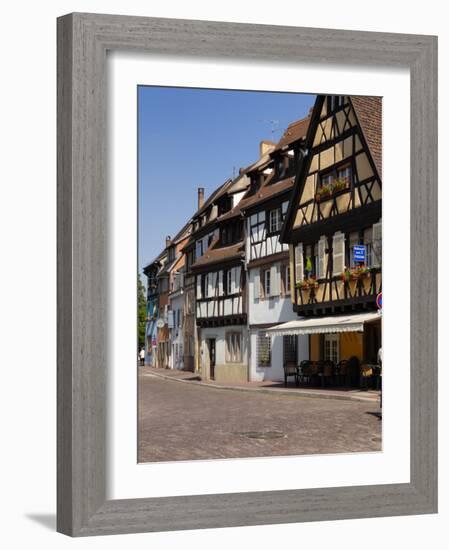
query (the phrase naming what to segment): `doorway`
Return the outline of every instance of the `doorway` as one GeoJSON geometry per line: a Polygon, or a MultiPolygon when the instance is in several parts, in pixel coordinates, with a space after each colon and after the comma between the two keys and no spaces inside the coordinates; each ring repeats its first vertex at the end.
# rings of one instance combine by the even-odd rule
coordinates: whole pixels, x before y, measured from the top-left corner
{"type": "Polygon", "coordinates": [[[207,341],[207,346],[209,357],[209,375],[210,379],[214,380],[215,379],[215,375],[216,353],[216,339],[214,338],[208,338],[207,341]]]}

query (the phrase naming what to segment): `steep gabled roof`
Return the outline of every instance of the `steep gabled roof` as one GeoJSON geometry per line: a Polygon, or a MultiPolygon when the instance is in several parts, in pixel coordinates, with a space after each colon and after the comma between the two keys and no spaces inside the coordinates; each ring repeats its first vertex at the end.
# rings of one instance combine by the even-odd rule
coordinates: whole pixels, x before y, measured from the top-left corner
{"type": "Polygon", "coordinates": [[[218,240],[215,240],[201,257],[195,261],[191,268],[194,270],[211,265],[241,258],[244,254],[244,245],[243,241],[229,246],[221,247],[217,247],[218,240]]]}
{"type": "Polygon", "coordinates": [[[382,177],[382,98],[370,96],[350,96],[350,100],[361,128],[372,157],[378,171],[379,177],[382,177]]]}
{"type": "Polygon", "coordinates": [[[290,124],[285,131],[283,135],[279,141],[275,146],[274,151],[278,151],[300,139],[305,139],[309,125],[310,119],[310,114],[306,117],[298,120],[290,124]]]}
{"type": "MultiPolygon", "coordinates": [[[[364,96],[348,96],[349,98],[368,149],[368,153],[371,157],[373,161],[379,177],[381,180],[382,160],[382,100],[380,97],[364,96]]],[[[281,242],[289,242],[287,236],[293,224],[303,184],[306,176],[309,171],[312,157],[311,152],[316,129],[318,124],[321,112],[326,95],[318,95],[316,99],[315,104],[310,114],[310,120],[305,141],[305,147],[308,149],[309,153],[305,160],[301,165],[299,171],[296,176],[289,205],[280,236],[281,242]]]]}

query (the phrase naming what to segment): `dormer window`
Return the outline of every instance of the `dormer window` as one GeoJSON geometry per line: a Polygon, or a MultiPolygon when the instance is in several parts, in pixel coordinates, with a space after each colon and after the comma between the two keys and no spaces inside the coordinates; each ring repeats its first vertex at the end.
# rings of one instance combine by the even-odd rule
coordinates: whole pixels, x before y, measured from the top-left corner
{"type": "Polygon", "coordinates": [[[279,178],[283,178],[285,176],[287,169],[287,165],[286,161],[287,160],[282,157],[276,160],[276,173],[279,178]]]}

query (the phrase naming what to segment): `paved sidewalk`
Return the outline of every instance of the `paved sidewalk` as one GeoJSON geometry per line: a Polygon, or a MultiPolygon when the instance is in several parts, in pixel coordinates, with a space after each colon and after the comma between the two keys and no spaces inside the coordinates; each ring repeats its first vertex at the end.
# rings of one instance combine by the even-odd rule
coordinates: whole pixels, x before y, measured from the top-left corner
{"type": "Polygon", "coordinates": [[[139,367],[139,374],[149,376],[156,376],[164,379],[186,383],[193,385],[205,386],[223,390],[231,390],[264,393],[269,394],[283,395],[327,399],[337,399],[373,403],[379,403],[380,392],[375,390],[362,390],[355,388],[340,388],[310,387],[304,386],[296,387],[294,383],[290,382],[286,388],[283,382],[264,381],[262,382],[250,382],[239,384],[223,384],[212,380],[202,381],[200,373],[196,373],[174,369],[165,369],[146,366],[144,367],[139,367]]]}

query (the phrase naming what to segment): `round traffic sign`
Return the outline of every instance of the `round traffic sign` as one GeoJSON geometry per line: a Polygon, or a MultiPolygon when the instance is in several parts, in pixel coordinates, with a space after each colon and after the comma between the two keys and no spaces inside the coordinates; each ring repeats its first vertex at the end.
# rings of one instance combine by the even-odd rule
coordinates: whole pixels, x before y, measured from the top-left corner
{"type": "Polygon", "coordinates": [[[382,292],[380,292],[377,296],[376,301],[377,307],[380,309],[382,309],[382,292]]]}

